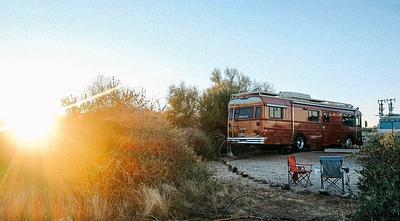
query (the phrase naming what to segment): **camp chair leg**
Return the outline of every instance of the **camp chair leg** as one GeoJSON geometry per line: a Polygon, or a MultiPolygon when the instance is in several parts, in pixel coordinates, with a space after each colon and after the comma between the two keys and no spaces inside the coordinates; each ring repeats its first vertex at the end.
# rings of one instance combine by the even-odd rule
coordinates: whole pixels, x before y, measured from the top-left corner
{"type": "Polygon", "coordinates": [[[324,184],[322,176],[321,179],[321,189],[324,189],[324,184]]]}
{"type": "Polygon", "coordinates": [[[307,187],[308,185],[312,185],[311,181],[310,180],[310,173],[299,174],[295,173],[296,177],[292,179],[294,182],[294,184],[300,183],[303,187],[307,187]]]}
{"type": "Polygon", "coordinates": [[[342,195],[346,194],[345,193],[344,180],[344,176],[342,176],[342,195]]]}
{"type": "Polygon", "coordinates": [[[321,178],[321,188],[325,190],[332,189],[338,191],[340,193],[345,194],[344,184],[344,180],[343,176],[341,179],[340,177],[335,179],[331,178],[321,178]],[[341,180],[343,185],[339,186],[339,183],[337,183],[341,180]],[[324,186],[324,182],[328,183],[326,184],[328,185],[324,186]]]}
{"type": "Polygon", "coordinates": [[[308,183],[311,187],[313,185],[310,179],[311,172],[310,174],[309,172],[308,177],[308,183]]]}

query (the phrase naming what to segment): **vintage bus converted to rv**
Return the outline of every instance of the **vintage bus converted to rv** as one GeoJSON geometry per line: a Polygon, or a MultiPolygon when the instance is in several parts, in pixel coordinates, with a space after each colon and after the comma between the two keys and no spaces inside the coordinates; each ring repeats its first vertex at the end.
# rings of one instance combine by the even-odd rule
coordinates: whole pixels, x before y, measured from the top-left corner
{"type": "Polygon", "coordinates": [[[361,111],[349,104],[315,99],[306,94],[291,92],[270,93],[262,92],[251,92],[232,95],[228,105],[227,142],[231,144],[276,145],[283,147],[289,147],[292,151],[315,150],[319,150],[327,146],[341,146],[350,147],[354,144],[362,145],[361,111]]]}

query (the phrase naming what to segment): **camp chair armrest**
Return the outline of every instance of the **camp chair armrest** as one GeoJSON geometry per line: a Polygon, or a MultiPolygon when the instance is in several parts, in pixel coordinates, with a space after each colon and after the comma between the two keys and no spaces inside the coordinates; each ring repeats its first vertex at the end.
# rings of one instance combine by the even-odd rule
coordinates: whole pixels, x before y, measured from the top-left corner
{"type": "Polygon", "coordinates": [[[303,166],[311,166],[314,164],[310,163],[299,163],[296,165],[303,166]]]}
{"type": "Polygon", "coordinates": [[[311,167],[312,168],[310,165],[308,170],[308,168],[306,169],[307,168],[303,165],[298,164],[296,165],[298,169],[302,172],[308,172],[312,171],[311,167]]]}
{"type": "Polygon", "coordinates": [[[298,163],[300,164],[296,164],[296,166],[303,169],[303,170],[307,170],[304,168],[308,167],[311,172],[311,169],[313,165],[314,164],[308,163],[298,163]]]}

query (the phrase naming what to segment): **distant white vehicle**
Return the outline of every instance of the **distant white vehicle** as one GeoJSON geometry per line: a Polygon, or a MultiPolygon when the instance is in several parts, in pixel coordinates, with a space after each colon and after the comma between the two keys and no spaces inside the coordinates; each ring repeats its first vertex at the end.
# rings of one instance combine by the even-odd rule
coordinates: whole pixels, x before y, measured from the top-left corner
{"type": "Polygon", "coordinates": [[[380,117],[379,122],[377,126],[377,132],[381,134],[383,133],[387,133],[400,132],[400,114],[391,114],[389,115],[385,115],[380,117]]]}

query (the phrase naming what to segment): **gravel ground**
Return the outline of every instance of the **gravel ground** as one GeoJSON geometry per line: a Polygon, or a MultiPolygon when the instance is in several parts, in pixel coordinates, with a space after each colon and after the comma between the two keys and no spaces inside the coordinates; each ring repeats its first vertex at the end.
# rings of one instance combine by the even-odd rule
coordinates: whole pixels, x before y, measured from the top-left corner
{"type": "MultiPolygon", "coordinates": [[[[259,151],[243,154],[235,158],[226,158],[233,167],[237,167],[239,171],[242,171],[248,174],[256,180],[265,180],[269,183],[279,184],[282,185],[288,183],[287,172],[287,157],[290,155],[281,155],[276,152],[268,151],[259,151]]],[[[321,185],[320,183],[319,156],[344,156],[344,166],[350,168],[350,172],[345,177],[345,183],[348,178],[350,178],[349,185],[345,185],[346,192],[350,191],[357,196],[358,189],[356,184],[360,175],[356,172],[362,168],[351,155],[335,153],[327,153],[316,151],[312,152],[306,152],[296,153],[292,154],[296,157],[298,163],[309,163],[313,164],[313,171],[310,178],[313,185],[305,188],[300,185],[295,185],[291,187],[294,191],[302,191],[319,192],[321,185]]],[[[209,169],[214,172],[217,179],[230,180],[242,182],[245,178],[229,171],[227,166],[220,162],[208,162],[209,169]]],[[[333,194],[339,194],[335,191],[328,191],[333,194]]]]}

